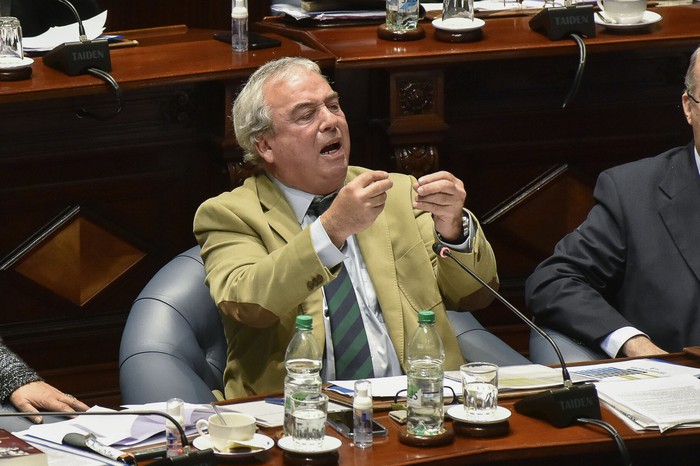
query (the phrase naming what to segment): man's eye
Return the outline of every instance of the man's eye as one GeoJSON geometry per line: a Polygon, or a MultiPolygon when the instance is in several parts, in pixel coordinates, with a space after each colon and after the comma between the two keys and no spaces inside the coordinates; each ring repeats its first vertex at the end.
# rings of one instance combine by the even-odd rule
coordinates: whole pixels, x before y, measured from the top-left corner
{"type": "Polygon", "coordinates": [[[341,108],[339,103],[335,102],[337,103],[332,103],[328,105],[329,110],[336,112],[340,111],[341,108]]]}

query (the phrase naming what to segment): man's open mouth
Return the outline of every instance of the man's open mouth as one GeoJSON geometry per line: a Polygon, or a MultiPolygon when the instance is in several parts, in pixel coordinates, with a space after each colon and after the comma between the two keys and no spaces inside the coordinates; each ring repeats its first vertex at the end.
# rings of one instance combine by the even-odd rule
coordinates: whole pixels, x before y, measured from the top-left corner
{"type": "Polygon", "coordinates": [[[326,146],[325,146],[321,152],[322,155],[328,155],[340,149],[340,147],[341,147],[339,142],[337,142],[326,146]]]}

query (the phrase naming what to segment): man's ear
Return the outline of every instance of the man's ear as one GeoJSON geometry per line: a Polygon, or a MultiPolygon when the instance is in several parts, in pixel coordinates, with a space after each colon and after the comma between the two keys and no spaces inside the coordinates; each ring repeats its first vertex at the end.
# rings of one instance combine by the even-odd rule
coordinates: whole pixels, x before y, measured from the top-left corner
{"type": "Polygon", "coordinates": [[[683,109],[687,122],[692,125],[692,119],[691,106],[696,103],[694,102],[693,102],[687,94],[688,93],[683,93],[682,98],[682,103],[683,109]]]}
{"type": "Polygon", "coordinates": [[[272,148],[269,143],[266,136],[262,136],[256,140],[255,145],[257,151],[261,158],[267,163],[272,163],[274,160],[274,156],[272,148]]]}

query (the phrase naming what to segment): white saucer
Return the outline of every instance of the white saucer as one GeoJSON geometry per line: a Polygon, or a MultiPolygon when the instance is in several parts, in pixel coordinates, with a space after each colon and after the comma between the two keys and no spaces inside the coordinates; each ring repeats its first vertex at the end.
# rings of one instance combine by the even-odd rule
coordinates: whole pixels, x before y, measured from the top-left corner
{"type": "Polygon", "coordinates": [[[29,57],[25,57],[20,60],[15,60],[17,61],[12,63],[0,65],[0,70],[7,70],[24,68],[30,66],[34,63],[33,59],[29,57]]]}
{"type": "Polygon", "coordinates": [[[278,439],[277,445],[284,450],[295,453],[312,454],[318,454],[331,452],[337,450],[342,444],[341,440],[335,437],[329,436],[325,436],[322,445],[318,448],[311,450],[306,450],[299,447],[295,444],[291,436],[286,436],[278,439]]]}
{"type": "Polygon", "coordinates": [[[655,12],[649,11],[645,11],[641,21],[637,23],[606,23],[600,18],[598,14],[594,15],[594,19],[595,23],[611,29],[632,29],[645,27],[658,22],[661,21],[662,17],[661,15],[655,12]]]}
{"type": "Polygon", "coordinates": [[[211,441],[208,435],[202,435],[194,439],[192,443],[195,448],[202,450],[212,448],[214,452],[215,456],[222,458],[235,458],[252,456],[261,453],[270,449],[274,446],[274,442],[271,438],[261,434],[256,433],[251,441],[245,442],[263,449],[261,450],[234,452],[220,452],[213,448],[211,441]]]}
{"type": "Polygon", "coordinates": [[[433,26],[437,29],[449,32],[464,32],[479,29],[485,25],[485,23],[482,19],[476,18],[472,20],[465,18],[450,18],[443,21],[442,18],[438,18],[432,21],[433,26]]]}
{"type": "Polygon", "coordinates": [[[492,416],[486,417],[479,417],[479,418],[467,416],[464,405],[457,405],[451,407],[447,412],[448,415],[454,419],[460,421],[477,424],[491,424],[501,422],[508,419],[511,415],[511,411],[504,407],[498,406],[496,411],[492,416]]]}

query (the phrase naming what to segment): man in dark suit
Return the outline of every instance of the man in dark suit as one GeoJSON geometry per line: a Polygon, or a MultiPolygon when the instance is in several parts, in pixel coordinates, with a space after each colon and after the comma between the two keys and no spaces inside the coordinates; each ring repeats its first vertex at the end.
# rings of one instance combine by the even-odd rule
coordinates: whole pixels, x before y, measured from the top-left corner
{"type": "MultiPolygon", "coordinates": [[[[19,18],[24,37],[33,37],[41,34],[53,26],[61,26],[76,22],[76,18],[69,8],[57,0],[0,0],[0,16],[13,16],[19,18]]],[[[103,10],[98,7],[97,0],[68,0],[74,5],[82,20],[89,19],[103,10]]]]}
{"type": "Polygon", "coordinates": [[[599,348],[612,357],[648,355],[681,350],[684,346],[700,345],[700,156],[700,98],[698,48],[692,56],[685,80],[686,90],[681,97],[686,120],[693,127],[694,143],[667,151],[655,157],[641,160],[607,170],[600,175],[594,193],[596,204],[582,224],[558,243],[552,256],[539,265],[526,282],[526,300],[538,323],[559,331],[594,348],[599,348]]]}

